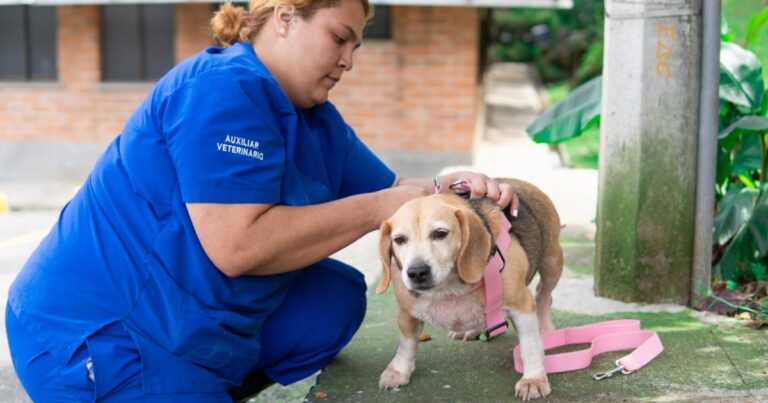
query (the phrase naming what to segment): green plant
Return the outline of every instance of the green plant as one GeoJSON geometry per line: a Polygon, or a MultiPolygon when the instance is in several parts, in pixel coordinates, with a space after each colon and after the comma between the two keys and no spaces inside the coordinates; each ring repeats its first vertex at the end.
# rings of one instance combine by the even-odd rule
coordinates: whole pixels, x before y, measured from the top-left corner
{"type": "Polygon", "coordinates": [[[740,281],[766,280],[766,254],[768,250],[768,182],[766,178],[766,134],[768,130],[768,99],[765,95],[765,84],[763,80],[761,63],[753,53],[729,42],[722,42],[720,57],[721,70],[720,79],[720,107],[718,145],[718,165],[716,181],[717,203],[717,215],[715,219],[715,278],[729,282],[729,288],[735,288],[740,281]]]}
{"type": "MultiPolygon", "coordinates": [[[[745,281],[768,281],[768,149],[766,145],[768,130],[768,99],[760,61],[754,53],[732,42],[733,38],[724,20],[722,26],[720,61],[720,99],[717,178],[715,183],[717,199],[714,234],[713,273],[715,280],[725,281],[732,290],[745,281]]],[[[545,112],[527,128],[529,136],[538,143],[559,143],[579,136],[600,121],[601,78],[595,78],[577,88],[566,97],[545,112]]],[[[768,25],[768,6],[751,18],[746,31],[745,47],[768,25]]]]}
{"type": "Polygon", "coordinates": [[[602,0],[581,0],[574,3],[573,8],[564,10],[531,8],[497,9],[492,12],[490,28],[492,58],[497,61],[525,62],[535,64],[543,81],[547,83],[566,80],[575,85],[601,74],[602,63],[604,6],[602,0]]]}

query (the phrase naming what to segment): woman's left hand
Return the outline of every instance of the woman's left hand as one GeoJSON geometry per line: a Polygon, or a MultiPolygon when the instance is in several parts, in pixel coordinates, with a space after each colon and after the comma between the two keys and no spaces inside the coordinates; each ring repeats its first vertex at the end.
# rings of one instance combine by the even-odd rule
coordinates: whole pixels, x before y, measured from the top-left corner
{"type": "Polygon", "coordinates": [[[513,196],[513,191],[510,185],[504,183],[500,183],[484,174],[472,172],[458,172],[439,176],[434,179],[438,182],[442,193],[449,189],[450,185],[457,181],[464,180],[470,185],[470,198],[486,197],[496,202],[502,208],[506,208],[512,200],[513,196]]]}

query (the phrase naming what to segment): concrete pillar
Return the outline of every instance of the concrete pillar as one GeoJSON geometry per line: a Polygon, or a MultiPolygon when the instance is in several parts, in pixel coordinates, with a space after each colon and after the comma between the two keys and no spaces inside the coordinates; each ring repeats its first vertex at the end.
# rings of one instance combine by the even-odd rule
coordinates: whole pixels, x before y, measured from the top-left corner
{"type": "Polygon", "coordinates": [[[701,48],[701,0],[606,0],[605,50],[602,103],[600,169],[597,220],[597,240],[595,286],[598,295],[626,301],[688,303],[690,296],[694,229],[701,48]]]}

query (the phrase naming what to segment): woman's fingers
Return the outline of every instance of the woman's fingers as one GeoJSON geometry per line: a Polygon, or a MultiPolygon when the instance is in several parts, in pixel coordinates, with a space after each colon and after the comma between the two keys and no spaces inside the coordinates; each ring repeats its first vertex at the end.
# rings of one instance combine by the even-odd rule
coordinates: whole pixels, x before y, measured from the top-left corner
{"type": "MultiPolygon", "coordinates": [[[[447,182],[453,184],[462,181],[466,182],[466,186],[470,192],[470,198],[475,198],[486,197],[494,201],[503,208],[507,207],[513,199],[513,191],[511,185],[500,183],[484,174],[472,172],[458,172],[437,178],[441,182],[447,182]]],[[[449,188],[457,192],[466,188],[458,186],[453,186],[449,188]]]]}
{"type": "Polygon", "coordinates": [[[513,200],[514,196],[514,192],[512,186],[503,182],[502,184],[499,184],[500,196],[496,202],[503,209],[507,208],[513,200]]]}

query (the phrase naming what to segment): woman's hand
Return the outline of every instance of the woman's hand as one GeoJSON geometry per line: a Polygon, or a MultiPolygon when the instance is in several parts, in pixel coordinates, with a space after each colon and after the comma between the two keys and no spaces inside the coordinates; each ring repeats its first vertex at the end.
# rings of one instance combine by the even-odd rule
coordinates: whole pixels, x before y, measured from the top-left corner
{"type": "Polygon", "coordinates": [[[484,174],[472,172],[457,172],[436,177],[435,180],[440,186],[441,192],[449,191],[450,185],[457,181],[463,180],[467,182],[470,188],[470,198],[486,197],[496,202],[502,208],[506,208],[512,200],[513,196],[513,191],[510,185],[498,182],[484,174]]]}

